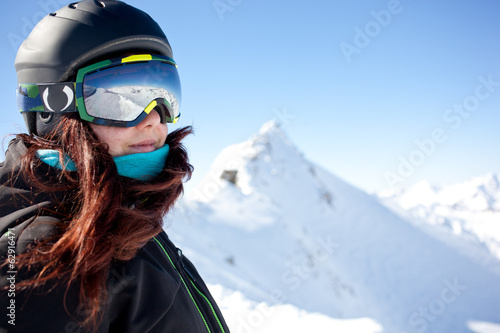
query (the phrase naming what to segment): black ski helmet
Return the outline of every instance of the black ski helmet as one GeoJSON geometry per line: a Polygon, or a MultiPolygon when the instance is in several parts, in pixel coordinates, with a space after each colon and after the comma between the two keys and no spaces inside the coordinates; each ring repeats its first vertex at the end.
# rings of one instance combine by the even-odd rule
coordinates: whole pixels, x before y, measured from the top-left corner
{"type": "MultiPolygon", "coordinates": [[[[78,69],[95,62],[132,52],[145,52],[167,56],[173,58],[170,45],[164,33],[157,23],[146,13],[121,1],[109,0],[82,0],[68,5],[46,16],[37,24],[28,37],[19,48],[15,61],[18,83],[48,83],[63,82],[74,79],[78,69]]],[[[31,112],[24,112],[23,115],[29,132],[36,135],[43,136],[53,129],[61,117],[61,113],[31,112]]]]}

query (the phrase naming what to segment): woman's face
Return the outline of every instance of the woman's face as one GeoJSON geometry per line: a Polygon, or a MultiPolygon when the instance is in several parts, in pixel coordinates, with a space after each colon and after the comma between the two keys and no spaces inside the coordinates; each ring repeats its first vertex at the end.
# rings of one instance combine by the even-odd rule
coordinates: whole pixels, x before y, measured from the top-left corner
{"type": "Polygon", "coordinates": [[[90,125],[96,135],[101,142],[106,143],[109,147],[108,152],[114,157],[138,153],[151,152],[164,146],[168,132],[167,124],[161,124],[159,112],[153,111],[140,123],[133,127],[116,127],[91,124],[90,125]]]}

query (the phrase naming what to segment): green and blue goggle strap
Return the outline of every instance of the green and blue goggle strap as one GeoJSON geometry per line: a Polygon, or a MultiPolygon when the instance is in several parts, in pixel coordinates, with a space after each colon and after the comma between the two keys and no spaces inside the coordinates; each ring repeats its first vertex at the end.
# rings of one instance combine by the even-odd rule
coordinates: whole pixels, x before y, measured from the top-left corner
{"type": "Polygon", "coordinates": [[[16,92],[17,98],[17,102],[20,112],[53,112],[57,113],[68,112],[78,112],[76,106],[75,83],[67,83],[41,84],[19,84],[16,92]]]}
{"type": "MultiPolygon", "coordinates": [[[[151,111],[157,107],[170,107],[170,103],[164,98],[157,98],[149,104],[138,118],[132,121],[122,121],[118,119],[107,119],[90,116],[85,109],[82,92],[82,85],[83,78],[86,72],[118,63],[123,63],[130,59],[133,61],[150,60],[143,57],[152,57],[149,55],[140,55],[130,57],[103,61],[81,69],[78,74],[77,82],[48,83],[38,84],[19,84],[16,91],[18,108],[20,112],[46,112],[61,113],[78,112],[81,119],[92,123],[109,126],[130,127],[138,125],[151,111]],[[78,87],[81,92],[76,92],[78,87]]],[[[160,114],[162,123],[177,123],[180,114],[170,116],[168,112],[159,112],[160,114]]]]}

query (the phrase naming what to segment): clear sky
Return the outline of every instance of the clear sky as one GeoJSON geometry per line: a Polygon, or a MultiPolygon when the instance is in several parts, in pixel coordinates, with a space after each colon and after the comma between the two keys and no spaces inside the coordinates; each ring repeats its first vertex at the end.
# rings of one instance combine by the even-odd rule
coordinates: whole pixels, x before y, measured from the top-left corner
{"type": "MultiPolygon", "coordinates": [[[[180,125],[193,125],[197,134],[186,141],[196,171],[188,190],[208,171],[212,161],[224,147],[247,139],[268,120],[277,119],[305,157],[358,187],[368,190],[379,190],[398,185],[410,185],[421,180],[442,183],[461,181],[490,172],[500,173],[500,43],[500,2],[492,0],[475,1],[471,0],[332,1],[328,0],[207,0],[159,1],[129,0],[128,3],[146,11],[162,26],[173,48],[183,87],[182,115],[180,125]]],[[[2,101],[0,135],[25,131],[24,122],[16,110],[15,93],[16,78],[13,64],[19,43],[42,16],[70,2],[61,0],[26,0],[4,4],[0,32],[2,75],[0,94],[2,101]]]]}

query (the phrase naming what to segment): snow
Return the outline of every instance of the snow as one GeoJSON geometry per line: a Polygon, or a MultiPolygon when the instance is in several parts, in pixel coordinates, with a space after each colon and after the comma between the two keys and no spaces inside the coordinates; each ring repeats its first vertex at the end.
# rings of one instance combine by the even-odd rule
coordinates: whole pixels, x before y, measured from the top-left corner
{"type": "Polygon", "coordinates": [[[405,209],[411,209],[421,205],[427,207],[431,207],[436,204],[451,207],[458,211],[468,210],[477,212],[482,211],[500,211],[500,184],[496,174],[491,173],[484,176],[475,178],[469,181],[457,184],[447,185],[432,185],[425,181],[406,189],[390,190],[380,193],[381,198],[397,198],[399,206],[405,209]]]}
{"type": "Polygon", "coordinates": [[[387,191],[379,194],[381,201],[390,208],[413,223],[418,227],[425,230],[434,236],[449,244],[473,259],[482,263],[500,274],[500,216],[500,186],[497,174],[491,173],[462,183],[447,185],[431,185],[427,183],[421,183],[406,189],[394,191],[387,191]],[[423,192],[424,187],[431,190],[423,192]]]}
{"type": "Polygon", "coordinates": [[[500,325],[491,323],[474,321],[471,321],[468,325],[468,326],[473,332],[480,333],[496,333],[500,332],[500,325]]]}
{"type": "Polygon", "coordinates": [[[248,300],[241,292],[235,291],[230,291],[219,285],[211,285],[210,288],[213,295],[218,300],[218,304],[225,315],[229,326],[236,332],[319,332],[348,332],[371,333],[382,332],[382,327],[376,322],[369,318],[345,319],[334,319],[319,313],[310,313],[292,305],[288,304],[269,304],[265,302],[258,303],[248,300]]]}
{"type": "MultiPolygon", "coordinates": [[[[415,223],[414,217],[395,204],[389,207],[377,197],[364,193],[306,159],[290,141],[276,122],[265,123],[257,134],[245,142],[228,146],[216,159],[211,170],[195,189],[178,202],[175,209],[166,219],[166,231],[172,239],[195,264],[210,287],[233,332],[467,332],[500,324],[500,300],[499,275],[476,256],[463,255],[469,240],[451,244],[431,231],[439,223],[415,223]]],[[[446,204],[474,205],[475,213],[494,213],[497,198],[489,192],[495,186],[493,177],[483,191],[487,206],[465,198],[442,193],[429,184],[423,184],[406,198],[405,209],[417,209],[425,217],[434,216],[429,207],[439,207],[440,195],[447,198],[446,204]]],[[[390,198],[402,198],[403,190],[389,194],[390,198]]],[[[466,224],[459,224],[457,228],[465,228],[466,224]]]]}

